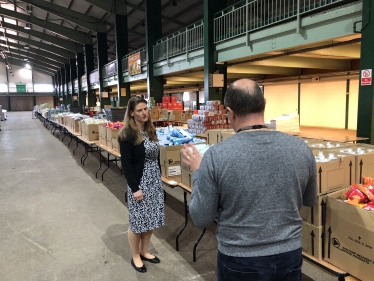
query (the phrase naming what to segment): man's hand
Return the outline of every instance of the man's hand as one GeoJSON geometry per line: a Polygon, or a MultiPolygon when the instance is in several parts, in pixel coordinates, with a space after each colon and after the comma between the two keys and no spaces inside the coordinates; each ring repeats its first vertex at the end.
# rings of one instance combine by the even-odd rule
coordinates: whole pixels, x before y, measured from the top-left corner
{"type": "Polygon", "coordinates": [[[200,164],[202,159],[202,157],[193,144],[187,144],[189,145],[184,144],[182,150],[181,150],[183,158],[182,159],[183,162],[190,167],[190,170],[193,171],[199,169],[200,164]]]}

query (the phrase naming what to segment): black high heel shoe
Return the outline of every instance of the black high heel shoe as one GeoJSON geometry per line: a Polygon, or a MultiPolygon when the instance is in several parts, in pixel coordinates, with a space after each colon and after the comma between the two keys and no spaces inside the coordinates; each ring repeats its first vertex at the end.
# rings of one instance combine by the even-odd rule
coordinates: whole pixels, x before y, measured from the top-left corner
{"type": "Polygon", "coordinates": [[[147,261],[153,263],[160,263],[160,259],[156,256],[154,258],[150,259],[147,258],[142,255],[140,255],[141,259],[142,260],[147,261]]]}
{"type": "Polygon", "coordinates": [[[131,264],[136,271],[143,273],[147,272],[147,270],[144,264],[142,265],[144,266],[138,267],[136,266],[132,258],[131,260],[131,264]]]}

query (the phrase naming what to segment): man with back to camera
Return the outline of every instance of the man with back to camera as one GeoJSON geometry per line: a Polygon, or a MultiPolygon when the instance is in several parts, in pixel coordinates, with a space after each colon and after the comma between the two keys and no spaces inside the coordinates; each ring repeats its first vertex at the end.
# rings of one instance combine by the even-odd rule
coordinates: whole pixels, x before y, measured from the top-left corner
{"type": "Polygon", "coordinates": [[[216,236],[218,241],[217,271],[218,281],[245,281],[249,280],[276,281],[288,280],[293,281],[301,281],[302,251],[301,231],[302,227],[302,220],[299,213],[301,206],[313,206],[316,200],[317,191],[316,182],[316,162],[310,149],[301,139],[281,132],[269,130],[264,124],[264,111],[266,101],[260,88],[253,80],[241,79],[234,82],[227,90],[224,101],[229,120],[236,133],[230,138],[208,149],[202,158],[193,145],[185,146],[182,150],[183,160],[192,169],[193,187],[189,209],[190,214],[196,226],[206,228],[217,218],[216,236]]]}

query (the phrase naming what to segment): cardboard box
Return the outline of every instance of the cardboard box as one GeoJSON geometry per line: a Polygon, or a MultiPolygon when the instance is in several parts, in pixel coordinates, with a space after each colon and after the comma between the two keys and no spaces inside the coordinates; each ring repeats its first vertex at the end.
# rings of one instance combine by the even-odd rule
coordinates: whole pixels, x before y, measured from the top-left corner
{"type": "Polygon", "coordinates": [[[325,233],[325,255],[324,260],[332,264],[354,276],[362,280],[373,280],[374,264],[374,212],[365,210],[355,206],[348,204],[344,202],[345,197],[344,193],[349,189],[345,189],[340,191],[328,194],[327,205],[325,233]]]}
{"type": "Polygon", "coordinates": [[[231,137],[236,134],[235,132],[231,130],[230,131],[224,130],[226,131],[222,131],[221,134],[221,141],[223,141],[231,137]]]}
{"type": "Polygon", "coordinates": [[[207,133],[207,143],[208,145],[212,145],[217,144],[231,136],[236,133],[232,130],[234,129],[215,129],[213,130],[208,130],[207,133]]]}
{"type": "Polygon", "coordinates": [[[374,146],[367,144],[359,144],[347,147],[343,147],[338,150],[336,149],[328,149],[329,152],[337,152],[350,154],[355,156],[356,161],[355,170],[356,177],[354,183],[363,183],[363,177],[374,177],[374,146]]]}
{"type": "Polygon", "coordinates": [[[84,124],[86,125],[82,128],[86,128],[87,129],[86,138],[89,141],[99,140],[99,128],[98,130],[99,125],[97,124],[84,124]]]}
{"type": "Polygon", "coordinates": [[[314,226],[319,227],[324,225],[326,216],[326,212],[327,196],[325,195],[319,195],[321,196],[317,196],[317,200],[314,206],[310,207],[304,206],[303,205],[300,211],[300,215],[304,222],[314,226]]]}
{"type": "Polygon", "coordinates": [[[99,133],[99,142],[104,145],[107,146],[107,139],[102,137],[102,135],[101,137],[99,133]]]}
{"type": "Polygon", "coordinates": [[[190,119],[192,119],[192,114],[190,113],[182,113],[181,116],[181,121],[186,121],[190,119]]]}
{"type": "Polygon", "coordinates": [[[99,137],[104,138],[106,139],[107,135],[107,127],[102,125],[99,125],[99,137]]]}
{"type": "Polygon", "coordinates": [[[181,118],[181,116],[183,112],[179,110],[173,110],[171,114],[174,116],[174,120],[177,121],[182,121],[181,118]]]}
{"type": "Polygon", "coordinates": [[[175,176],[181,175],[181,167],[178,165],[171,165],[167,164],[165,165],[161,165],[161,169],[162,175],[163,176],[167,178],[169,178],[175,176]]]}
{"type": "Polygon", "coordinates": [[[151,115],[151,119],[159,119],[160,115],[160,109],[156,108],[152,108],[150,113],[151,115]]]}
{"type": "Polygon", "coordinates": [[[83,135],[87,135],[88,129],[87,124],[84,122],[79,123],[81,124],[82,135],[85,136],[83,135]]]}
{"type": "Polygon", "coordinates": [[[82,135],[82,127],[84,123],[83,120],[82,120],[78,122],[79,130],[79,135],[82,135]]]}
{"type": "Polygon", "coordinates": [[[107,130],[107,145],[109,148],[113,148],[112,141],[112,139],[117,137],[120,130],[121,129],[114,129],[106,128],[107,130]]]}
{"type": "Polygon", "coordinates": [[[117,152],[120,152],[119,143],[117,138],[113,138],[112,141],[112,149],[117,152]]]}
{"type": "Polygon", "coordinates": [[[162,166],[171,165],[169,166],[177,165],[179,166],[181,161],[180,156],[180,151],[183,146],[179,145],[180,146],[160,146],[160,160],[161,166],[162,166]]]}
{"type": "MultiPolygon", "coordinates": [[[[347,187],[354,183],[355,179],[355,156],[347,154],[342,153],[334,155],[338,158],[332,160],[328,162],[321,162],[318,159],[316,165],[317,169],[317,195],[327,194],[347,187]]],[[[320,153],[324,155],[327,160],[329,156],[329,152],[325,150],[319,151],[313,150],[313,154],[317,157],[320,153]]]]}
{"type": "Polygon", "coordinates": [[[181,183],[191,188],[191,190],[193,186],[192,181],[192,172],[186,169],[183,169],[182,167],[181,172],[181,183]]]}
{"type": "Polygon", "coordinates": [[[73,119],[72,122],[72,131],[76,133],[79,133],[79,121],[81,121],[77,119],[73,119]]]}
{"type": "Polygon", "coordinates": [[[58,118],[58,123],[62,125],[64,124],[64,116],[59,115],[58,118]]]}
{"type": "Polygon", "coordinates": [[[316,227],[307,223],[303,222],[302,229],[302,249],[303,251],[317,259],[322,260],[323,258],[324,250],[323,252],[324,243],[324,239],[323,226],[316,227]]]}

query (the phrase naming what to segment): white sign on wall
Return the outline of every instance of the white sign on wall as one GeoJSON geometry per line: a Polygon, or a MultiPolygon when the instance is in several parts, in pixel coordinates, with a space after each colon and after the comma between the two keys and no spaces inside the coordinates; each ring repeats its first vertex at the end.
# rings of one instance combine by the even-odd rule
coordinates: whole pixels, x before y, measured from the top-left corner
{"type": "Polygon", "coordinates": [[[364,69],[366,70],[361,70],[361,86],[371,85],[372,83],[372,69],[364,69]]]}

